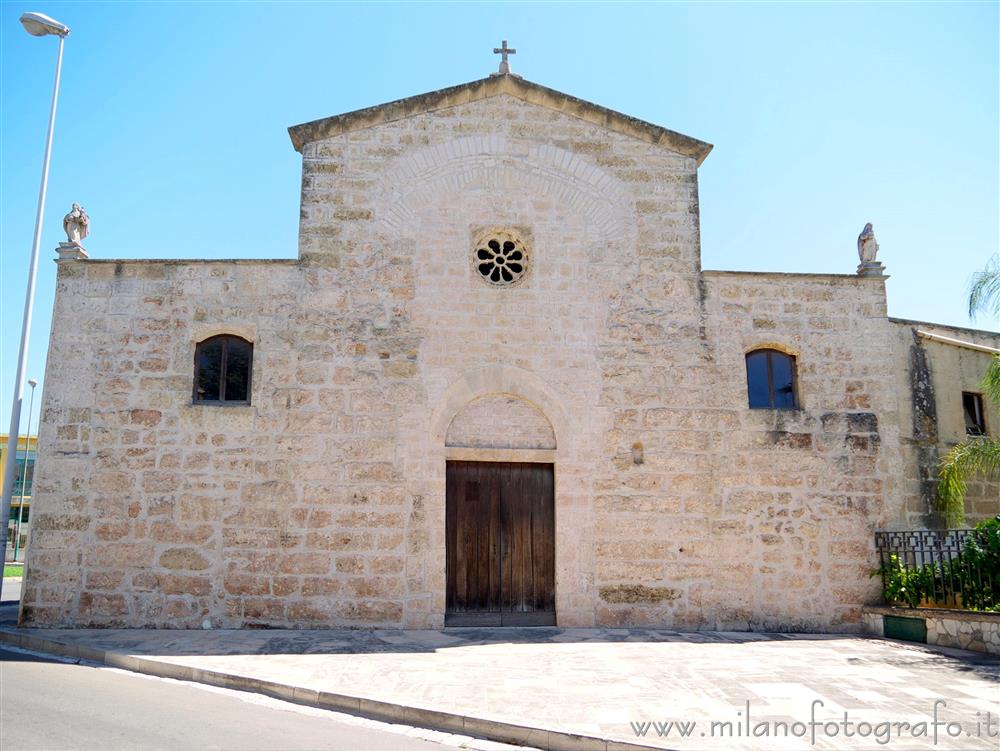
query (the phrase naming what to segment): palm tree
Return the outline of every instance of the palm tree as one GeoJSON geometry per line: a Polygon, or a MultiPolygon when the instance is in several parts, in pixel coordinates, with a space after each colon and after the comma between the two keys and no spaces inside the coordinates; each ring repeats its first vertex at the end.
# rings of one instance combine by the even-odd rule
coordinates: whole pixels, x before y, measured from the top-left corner
{"type": "Polygon", "coordinates": [[[988,313],[995,316],[1000,315],[1000,257],[995,255],[988,261],[984,270],[976,272],[972,278],[969,295],[969,317],[975,319],[979,313],[988,313]]]}
{"type": "MultiPolygon", "coordinates": [[[[952,449],[941,461],[937,494],[937,505],[947,528],[958,527],[965,525],[964,502],[969,478],[979,476],[989,479],[1000,479],[1000,441],[987,435],[967,438],[952,449]]],[[[994,255],[984,269],[974,274],[969,292],[969,315],[974,319],[980,312],[1000,316],[1000,259],[994,255]]],[[[994,355],[982,383],[987,400],[1000,407],[1000,355],[994,355]]]]}

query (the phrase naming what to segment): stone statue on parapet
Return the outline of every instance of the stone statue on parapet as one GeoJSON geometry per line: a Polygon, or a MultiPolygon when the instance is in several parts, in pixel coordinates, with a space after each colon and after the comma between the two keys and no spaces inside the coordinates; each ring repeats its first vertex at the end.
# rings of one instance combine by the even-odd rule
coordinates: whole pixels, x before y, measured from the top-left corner
{"type": "Polygon", "coordinates": [[[857,241],[859,258],[862,264],[875,262],[879,247],[874,235],[872,223],[870,222],[866,224],[857,241]]]}
{"type": "Polygon", "coordinates": [[[78,245],[89,235],[90,221],[88,215],[81,205],[73,202],[71,211],[63,218],[63,228],[67,235],[68,243],[78,245]]]}
{"type": "Polygon", "coordinates": [[[89,217],[81,205],[73,202],[71,210],[63,219],[63,228],[67,236],[67,242],[60,242],[57,251],[60,260],[86,260],[88,255],[81,242],[90,234],[90,222],[89,217]]]}
{"type": "Polygon", "coordinates": [[[876,258],[879,248],[874,235],[872,223],[868,222],[857,239],[857,246],[860,263],[857,269],[858,276],[875,276],[884,277],[884,266],[876,258]]]}

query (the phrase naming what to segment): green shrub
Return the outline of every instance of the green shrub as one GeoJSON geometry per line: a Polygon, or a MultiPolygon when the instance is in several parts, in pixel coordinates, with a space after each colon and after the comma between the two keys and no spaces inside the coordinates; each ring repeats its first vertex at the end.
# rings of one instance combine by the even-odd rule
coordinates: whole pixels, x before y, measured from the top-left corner
{"type": "MultiPolygon", "coordinates": [[[[872,576],[882,576],[884,584],[883,593],[886,602],[917,607],[923,598],[930,601],[938,600],[937,594],[954,592],[961,595],[961,608],[970,610],[1000,612],[1000,515],[976,525],[964,541],[960,556],[956,559],[907,567],[897,554],[891,553],[881,568],[872,572],[872,576]]],[[[948,601],[948,605],[958,606],[959,603],[948,601]]]]}
{"type": "Polygon", "coordinates": [[[964,606],[969,609],[980,610],[997,610],[1000,606],[1000,515],[976,525],[971,533],[966,537],[961,554],[961,575],[964,606]]]}
{"type": "Polygon", "coordinates": [[[934,591],[935,570],[933,565],[929,564],[919,567],[907,567],[897,554],[891,554],[881,568],[872,572],[871,576],[882,576],[884,584],[884,597],[887,602],[918,607],[922,598],[932,598],[934,591]]]}

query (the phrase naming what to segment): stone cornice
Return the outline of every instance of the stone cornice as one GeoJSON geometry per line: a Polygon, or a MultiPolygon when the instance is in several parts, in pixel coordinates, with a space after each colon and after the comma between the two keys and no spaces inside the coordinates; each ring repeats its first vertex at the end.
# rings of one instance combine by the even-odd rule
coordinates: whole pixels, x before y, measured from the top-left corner
{"type": "Polygon", "coordinates": [[[445,108],[465,104],[500,95],[509,95],[529,103],[555,110],[622,134],[695,158],[699,166],[714,147],[710,144],[647,122],[554,90],[513,75],[496,75],[479,80],[354,111],[293,126],[288,129],[294,148],[300,153],[304,144],[445,108]]]}

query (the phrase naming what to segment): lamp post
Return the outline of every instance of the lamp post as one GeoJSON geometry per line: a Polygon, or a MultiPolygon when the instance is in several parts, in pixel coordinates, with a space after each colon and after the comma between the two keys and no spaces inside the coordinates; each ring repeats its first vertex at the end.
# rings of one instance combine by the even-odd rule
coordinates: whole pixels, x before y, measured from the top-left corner
{"type": "Polygon", "coordinates": [[[24,464],[22,470],[18,511],[15,525],[13,551],[13,556],[14,562],[17,562],[20,536],[20,531],[24,513],[24,504],[26,484],[26,478],[28,467],[28,456],[30,449],[30,432],[33,409],[33,401],[37,380],[30,378],[27,382],[31,389],[31,395],[29,401],[29,411],[26,436],[26,442],[24,460],[24,464]]]}
{"type": "MultiPolygon", "coordinates": [[[[19,20],[28,33],[34,36],[56,35],[59,39],[55,78],[46,142],[34,233],[29,275],[25,301],[8,440],[8,460],[5,464],[2,486],[2,500],[0,504],[0,518],[4,519],[0,527],[0,547],[6,555],[8,523],[11,497],[16,473],[16,461],[10,461],[10,446],[14,447],[14,457],[19,439],[20,417],[26,366],[26,359],[34,297],[43,218],[61,70],[64,41],[71,31],[68,27],[41,13],[23,13],[19,20]]],[[[0,580],[0,592],[2,592],[2,580],[0,580]]]]}

